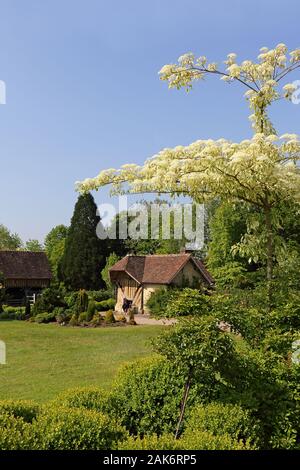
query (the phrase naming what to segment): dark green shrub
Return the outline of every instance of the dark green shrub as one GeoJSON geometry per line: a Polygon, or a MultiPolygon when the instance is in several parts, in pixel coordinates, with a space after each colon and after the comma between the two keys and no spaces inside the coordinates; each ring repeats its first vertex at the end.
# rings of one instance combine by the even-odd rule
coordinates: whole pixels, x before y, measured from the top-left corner
{"type": "Polygon", "coordinates": [[[10,400],[0,400],[0,415],[4,412],[9,414],[17,418],[22,418],[26,422],[31,423],[32,421],[37,415],[39,411],[40,407],[38,404],[32,401],[22,400],[14,400],[8,399],[10,400]]]}
{"type": "Polygon", "coordinates": [[[176,288],[171,289],[161,289],[154,292],[149,299],[147,303],[147,307],[153,316],[159,318],[171,318],[183,316],[191,316],[207,314],[211,311],[210,297],[202,293],[196,289],[186,288],[182,289],[176,288]]]}
{"type": "Polygon", "coordinates": [[[161,288],[163,289],[159,289],[152,293],[152,294],[148,300],[146,306],[152,316],[158,318],[165,317],[165,312],[166,306],[172,297],[174,290],[172,289],[167,289],[161,288]]]}
{"type": "Polygon", "coordinates": [[[115,448],[117,442],[126,437],[126,431],[116,421],[104,414],[93,410],[80,409],[64,407],[57,407],[49,406],[43,409],[32,426],[36,441],[35,448],[43,450],[106,450],[115,448]]]}
{"type": "Polygon", "coordinates": [[[43,290],[42,294],[38,296],[36,301],[32,309],[32,314],[35,315],[45,312],[51,312],[57,307],[67,307],[66,303],[64,299],[64,293],[63,289],[59,288],[53,286],[49,288],[43,290]]]}
{"type": "MultiPolygon", "coordinates": [[[[122,367],[117,377],[113,391],[114,407],[123,425],[129,430],[131,434],[140,435],[151,433],[161,434],[175,431],[176,425],[178,418],[182,396],[184,388],[184,377],[181,371],[169,362],[157,356],[136,361],[122,367]]],[[[202,391],[202,387],[195,384],[190,393],[189,402],[189,406],[193,405],[202,391]]]]}
{"type": "Polygon", "coordinates": [[[1,451],[10,450],[29,450],[33,448],[33,436],[31,432],[31,425],[27,423],[20,417],[15,417],[10,413],[4,411],[0,411],[0,447],[1,451]]]}
{"type": "Polygon", "coordinates": [[[94,291],[87,291],[89,298],[97,302],[99,302],[110,299],[112,294],[113,293],[109,290],[106,290],[102,289],[104,290],[94,291]]]}
{"type": "Polygon", "coordinates": [[[105,320],[104,318],[105,323],[115,323],[115,321],[116,321],[112,310],[108,310],[105,315],[105,320]]]}
{"type": "Polygon", "coordinates": [[[99,302],[95,302],[95,306],[97,311],[103,311],[103,312],[111,309],[113,310],[115,306],[116,301],[114,300],[116,299],[109,299],[99,302]]]}
{"type": "Polygon", "coordinates": [[[49,313],[45,312],[44,313],[40,313],[35,316],[34,319],[36,323],[46,323],[55,322],[56,320],[56,316],[54,312],[49,313]]]}
{"type": "Polygon", "coordinates": [[[90,300],[88,304],[87,314],[86,316],[86,320],[87,322],[91,321],[96,311],[96,308],[94,300],[90,300]]]}
{"type": "Polygon", "coordinates": [[[208,432],[216,436],[221,435],[219,436],[227,435],[234,439],[234,440],[256,444],[260,438],[260,426],[253,418],[248,410],[243,409],[241,406],[214,402],[207,404],[198,404],[191,410],[189,418],[186,423],[186,428],[184,436],[189,437],[199,433],[208,432]]]}

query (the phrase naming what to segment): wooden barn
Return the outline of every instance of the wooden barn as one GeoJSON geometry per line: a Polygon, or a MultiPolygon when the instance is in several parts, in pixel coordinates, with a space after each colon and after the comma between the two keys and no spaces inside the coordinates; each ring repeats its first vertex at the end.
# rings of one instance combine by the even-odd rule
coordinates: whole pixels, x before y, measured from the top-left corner
{"type": "Polygon", "coordinates": [[[8,303],[15,304],[22,303],[26,297],[33,296],[38,293],[44,288],[49,287],[52,276],[50,266],[46,254],[42,252],[14,251],[0,251],[0,272],[3,276],[6,295],[8,299],[8,303]]]}
{"type": "Polygon", "coordinates": [[[164,286],[176,286],[180,287],[190,285],[191,287],[200,288],[201,286],[212,287],[214,282],[212,277],[199,259],[193,257],[191,253],[179,253],[181,254],[161,255],[146,255],[142,256],[128,255],[116,263],[110,270],[110,278],[116,289],[116,311],[122,311],[124,305],[127,301],[141,313],[147,313],[146,302],[154,291],[164,286]]]}

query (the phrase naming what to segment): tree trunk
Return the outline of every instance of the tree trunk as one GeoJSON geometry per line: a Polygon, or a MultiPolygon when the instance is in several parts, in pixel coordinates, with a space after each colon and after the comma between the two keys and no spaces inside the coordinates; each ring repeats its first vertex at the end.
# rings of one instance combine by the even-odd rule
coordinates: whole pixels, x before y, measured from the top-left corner
{"type": "Polygon", "coordinates": [[[192,378],[192,369],[190,369],[188,375],[187,379],[185,384],[183,397],[181,403],[180,415],[178,421],[175,434],[175,439],[178,439],[181,427],[183,420],[187,402],[191,384],[192,378]]]}

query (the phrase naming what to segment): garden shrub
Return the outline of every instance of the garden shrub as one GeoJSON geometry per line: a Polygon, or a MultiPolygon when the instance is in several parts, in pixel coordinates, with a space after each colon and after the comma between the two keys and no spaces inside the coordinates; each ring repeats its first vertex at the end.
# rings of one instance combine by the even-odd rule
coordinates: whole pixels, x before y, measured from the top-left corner
{"type": "Polygon", "coordinates": [[[233,437],[225,433],[221,434],[215,435],[207,431],[201,431],[194,433],[188,433],[183,435],[178,441],[180,449],[187,450],[254,450],[257,448],[251,445],[249,441],[244,442],[241,440],[234,439],[233,437]]]}
{"type": "Polygon", "coordinates": [[[121,314],[119,314],[115,315],[115,317],[116,321],[126,323],[127,321],[125,315],[121,314]]]}
{"type": "Polygon", "coordinates": [[[253,443],[257,443],[260,436],[260,425],[254,420],[249,411],[244,409],[240,406],[236,405],[213,402],[206,404],[198,404],[191,410],[189,418],[186,423],[186,430],[184,434],[187,437],[195,435],[199,433],[208,432],[215,436],[219,435],[222,436],[225,434],[238,441],[253,443]]]}
{"type": "Polygon", "coordinates": [[[76,314],[73,314],[69,322],[69,325],[72,326],[78,326],[78,319],[76,314]]]}
{"type": "MultiPolygon", "coordinates": [[[[121,368],[117,376],[112,393],[116,415],[120,417],[121,423],[129,430],[131,434],[140,435],[151,433],[162,434],[166,432],[173,432],[176,428],[184,386],[184,376],[181,371],[172,364],[158,356],[142,359],[126,365],[121,368]]],[[[200,385],[199,387],[195,384],[191,389],[189,400],[189,405],[193,404],[202,390],[200,385]]]]}
{"type": "Polygon", "coordinates": [[[58,407],[49,405],[45,406],[32,426],[36,441],[35,448],[43,450],[106,450],[116,448],[116,443],[126,437],[126,431],[116,421],[104,414],[93,410],[80,409],[64,407],[58,407]]]}
{"type": "Polygon", "coordinates": [[[116,301],[114,301],[116,300],[111,298],[109,299],[98,302],[95,302],[95,306],[97,311],[104,311],[102,312],[109,310],[114,309],[116,301]]]}
{"type": "Polygon", "coordinates": [[[55,322],[56,320],[56,314],[53,312],[49,312],[51,313],[43,312],[45,313],[40,313],[35,316],[34,319],[36,323],[46,323],[55,322]]]}
{"type": "Polygon", "coordinates": [[[44,289],[41,295],[38,296],[36,301],[32,309],[32,314],[35,315],[45,312],[51,312],[57,307],[67,307],[66,303],[64,299],[64,292],[62,288],[53,286],[52,287],[44,289]]]}
{"type": "Polygon", "coordinates": [[[148,435],[142,437],[135,437],[131,436],[126,440],[120,443],[117,450],[249,450],[253,448],[248,442],[244,443],[233,438],[227,434],[219,435],[214,435],[209,432],[202,431],[185,436],[177,440],[175,439],[173,434],[164,434],[158,437],[156,434],[148,435]]]}
{"type": "Polygon", "coordinates": [[[53,402],[55,404],[72,408],[82,408],[110,414],[113,410],[113,404],[112,395],[105,390],[98,387],[93,387],[81,387],[67,390],[59,394],[53,402]]]}
{"type": "Polygon", "coordinates": [[[188,288],[181,289],[177,288],[171,289],[159,289],[152,294],[147,303],[147,307],[152,315],[157,318],[172,318],[182,316],[190,316],[208,314],[211,310],[210,299],[209,295],[205,295],[196,289],[188,288]]]}
{"type": "Polygon", "coordinates": [[[105,323],[115,323],[115,321],[116,321],[112,310],[108,310],[105,315],[105,320],[104,318],[105,323]]]}
{"type": "Polygon", "coordinates": [[[24,307],[5,306],[0,314],[0,320],[25,320],[26,316],[24,307]]]}
{"type": "Polygon", "coordinates": [[[37,403],[27,400],[15,400],[10,399],[6,400],[0,400],[0,414],[4,412],[9,414],[16,418],[22,418],[25,422],[30,423],[37,415],[39,411],[40,407],[37,403]]]}
{"type": "Polygon", "coordinates": [[[87,312],[83,312],[79,314],[78,321],[79,324],[84,323],[88,322],[87,321],[87,312]]]}
{"type": "Polygon", "coordinates": [[[94,291],[87,291],[88,297],[93,300],[97,302],[99,302],[110,299],[112,294],[111,290],[107,290],[103,289],[104,290],[94,291]]]}
{"type": "Polygon", "coordinates": [[[90,323],[94,326],[97,326],[101,324],[103,319],[102,318],[101,314],[99,313],[95,313],[90,323]]]}
{"type": "Polygon", "coordinates": [[[28,424],[20,417],[15,417],[10,413],[0,410],[0,447],[1,451],[10,450],[29,450],[33,448],[33,444],[32,425],[28,424]]]}
{"type": "Polygon", "coordinates": [[[94,300],[90,300],[88,304],[88,307],[86,315],[86,321],[91,321],[95,313],[96,309],[95,302],[94,300]]]}
{"type": "Polygon", "coordinates": [[[79,314],[83,312],[86,312],[88,307],[88,302],[89,300],[88,295],[85,289],[80,289],[77,296],[76,313],[79,314]]]}

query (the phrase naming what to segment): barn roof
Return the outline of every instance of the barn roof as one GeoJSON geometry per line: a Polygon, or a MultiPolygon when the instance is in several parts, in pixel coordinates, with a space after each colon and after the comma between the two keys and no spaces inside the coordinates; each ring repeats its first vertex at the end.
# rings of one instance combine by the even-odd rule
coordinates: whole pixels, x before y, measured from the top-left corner
{"type": "Polygon", "coordinates": [[[190,254],[186,253],[179,253],[181,254],[159,255],[127,255],[110,268],[110,276],[112,281],[116,280],[118,273],[124,272],[134,279],[140,284],[148,283],[161,284],[170,284],[178,272],[191,260],[209,285],[212,285],[214,282],[213,278],[204,266],[201,260],[197,259],[190,254]]]}
{"type": "Polygon", "coordinates": [[[50,266],[46,254],[43,252],[17,251],[0,251],[0,272],[3,273],[5,279],[43,279],[50,280],[52,277],[50,266]]]}

